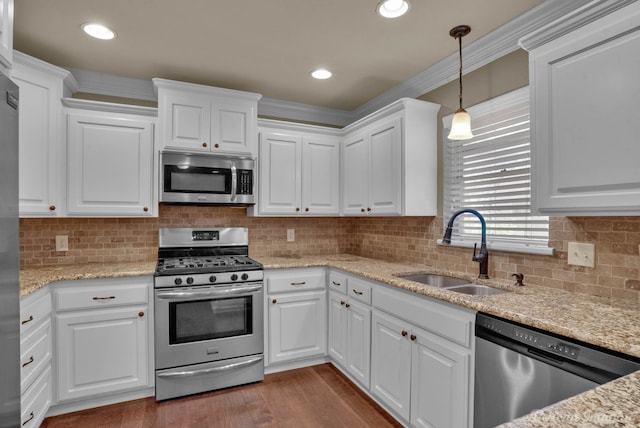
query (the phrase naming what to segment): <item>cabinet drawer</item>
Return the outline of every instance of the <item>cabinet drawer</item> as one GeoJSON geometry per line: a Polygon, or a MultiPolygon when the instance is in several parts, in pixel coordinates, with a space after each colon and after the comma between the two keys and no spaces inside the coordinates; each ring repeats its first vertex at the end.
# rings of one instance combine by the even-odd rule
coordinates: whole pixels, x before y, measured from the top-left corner
{"type": "Polygon", "coordinates": [[[471,347],[471,341],[473,337],[475,318],[474,311],[435,301],[416,295],[412,296],[399,291],[383,289],[376,289],[373,298],[373,303],[375,307],[426,330],[467,348],[471,347]]]}
{"type": "Polygon", "coordinates": [[[149,299],[148,294],[148,285],[145,283],[132,283],[134,284],[86,286],[84,285],[73,286],[66,288],[58,289],[54,291],[54,300],[55,306],[57,311],[98,308],[135,304],[147,304],[149,299]]]}
{"type": "Polygon", "coordinates": [[[36,328],[43,320],[50,319],[51,309],[52,306],[50,293],[48,291],[39,297],[34,298],[33,300],[29,297],[24,300],[21,304],[20,312],[21,326],[20,331],[21,337],[24,337],[36,328]]]}
{"type": "Polygon", "coordinates": [[[347,276],[338,272],[331,271],[329,275],[329,289],[335,291],[345,294],[347,293],[347,288],[348,280],[347,276]]]}
{"type": "Polygon", "coordinates": [[[21,347],[20,361],[21,369],[21,393],[25,391],[45,365],[49,364],[52,354],[51,322],[48,318],[44,323],[40,324],[36,330],[30,335],[22,340],[21,347]]]}
{"type": "Polygon", "coordinates": [[[267,288],[269,293],[318,289],[325,289],[325,269],[293,269],[283,271],[269,272],[265,275],[267,283],[267,288]]]}
{"type": "Polygon", "coordinates": [[[25,428],[35,428],[40,426],[51,404],[52,391],[51,374],[50,365],[38,378],[36,381],[21,398],[21,426],[25,428]]]}
{"type": "Polygon", "coordinates": [[[371,303],[371,285],[366,282],[361,280],[357,278],[350,278],[348,284],[348,293],[349,297],[353,298],[362,302],[368,305],[372,304],[371,303]]]}

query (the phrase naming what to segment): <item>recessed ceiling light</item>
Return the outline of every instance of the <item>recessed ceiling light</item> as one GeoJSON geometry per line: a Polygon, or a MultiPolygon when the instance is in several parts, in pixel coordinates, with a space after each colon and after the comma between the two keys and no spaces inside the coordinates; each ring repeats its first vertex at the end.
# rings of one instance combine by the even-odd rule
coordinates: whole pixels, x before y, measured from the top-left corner
{"type": "Polygon", "coordinates": [[[83,31],[92,37],[104,40],[109,40],[113,39],[116,35],[112,30],[105,26],[101,24],[93,23],[86,23],[82,25],[83,31]]]}
{"type": "Polygon", "coordinates": [[[404,0],[382,0],[378,5],[376,10],[379,15],[386,18],[396,18],[401,16],[405,14],[409,9],[410,5],[408,1],[404,0]]]}
{"type": "Polygon", "coordinates": [[[330,78],[333,74],[331,72],[325,69],[317,69],[312,72],[311,75],[313,78],[322,80],[330,78]]]}

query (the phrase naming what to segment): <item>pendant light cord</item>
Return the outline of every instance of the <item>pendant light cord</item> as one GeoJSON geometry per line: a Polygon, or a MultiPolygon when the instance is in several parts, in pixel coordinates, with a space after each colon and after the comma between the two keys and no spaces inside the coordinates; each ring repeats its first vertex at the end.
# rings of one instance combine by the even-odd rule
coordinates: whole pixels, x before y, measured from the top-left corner
{"type": "Polygon", "coordinates": [[[462,83],[462,36],[460,36],[459,38],[458,36],[459,44],[459,109],[462,109],[463,94],[462,83]]]}

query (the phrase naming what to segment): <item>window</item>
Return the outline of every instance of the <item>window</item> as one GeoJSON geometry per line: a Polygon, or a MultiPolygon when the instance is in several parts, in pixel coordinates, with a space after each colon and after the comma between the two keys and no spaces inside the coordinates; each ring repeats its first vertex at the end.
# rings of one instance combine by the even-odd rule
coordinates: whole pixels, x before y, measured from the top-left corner
{"type": "MultiPolygon", "coordinates": [[[[444,171],[444,217],[445,227],[452,214],[463,208],[474,209],[480,212],[485,218],[487,226],[487,243],[490,249],[553,255],[553,249],[548,248],[549,228],[549,217],[534,215],[531,210],[531,153],[529,129],[529,88],[525,87],[467,109],[472,118],[473,139],[462,141],[451,141],[447,139],[452,116],[444,117],[443,167],[444,171]]],[[[474,215],[464,214],[456,218],[451,245],[472,246],[480,241],[481,224],[474,215]]]]}

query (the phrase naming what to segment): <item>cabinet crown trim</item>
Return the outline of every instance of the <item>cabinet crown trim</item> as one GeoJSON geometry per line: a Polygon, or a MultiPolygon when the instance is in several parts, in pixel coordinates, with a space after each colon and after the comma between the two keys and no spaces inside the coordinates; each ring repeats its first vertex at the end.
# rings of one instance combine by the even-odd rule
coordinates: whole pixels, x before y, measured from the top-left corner
{"type": "Polygon", "coordinates": [[[153,117],[158,117],[158,110],[157,108],[123,104],[97,101],[73,98],[63,98],[62,102],[65,107],[82,109],[86,110],[106,112],[128,114],[132,114],[153,117]]]}
{"type": "Polygon", "coordinates": [[[247,100],[256,101],[256,102],[262,98],[261,94],[236,90],[216,87],[205,85],[170,80],[158,78],[153,78],[152,80],[156,94],[157,95],[159,89],[175,90],[182,91],[187,91],[202,95],[205,94],[217,96],[224,96],[238,98],[242,98],[247,100]]]}
{"type": "Polygon", "coordinates": [[[581,7],[576,9],[529,34],[520,38],[518,42],[519,46],[528,51],[532,50],[554,40],[615,11],[635,2],[637,0],[594,0],[581,7]]]}
{"type": "Polygon", "coordinates": [[[77,92],[79,88],[79,83],[70,71],[56,66],[43,61],[16,50],[13,51],[14,66],[22,66],[52,75],[62,80],[65,87],[69,89],[72,93],[77,92]]]}

